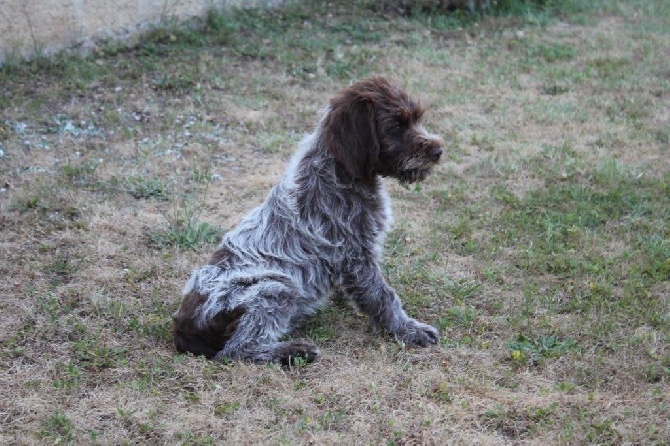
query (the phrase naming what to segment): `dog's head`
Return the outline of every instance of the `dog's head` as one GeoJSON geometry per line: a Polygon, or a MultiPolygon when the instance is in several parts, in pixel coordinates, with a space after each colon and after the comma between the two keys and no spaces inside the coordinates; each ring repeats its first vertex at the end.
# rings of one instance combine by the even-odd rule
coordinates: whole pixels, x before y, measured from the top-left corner
{"type": "Polygon", "coordinates": [[[401,182],[411,183],[424,180],[441,157],[443,144],[440,138],[427,132],[421,125],[421,120],[424,110],[418,103],[410,98],[400,86],[382,77],[373,77],[353,84],[331,100],[329,112],[324,119],[324,144],[349,175],[364,182],[372,182],[377,175],[395,177],[401,182]]]}

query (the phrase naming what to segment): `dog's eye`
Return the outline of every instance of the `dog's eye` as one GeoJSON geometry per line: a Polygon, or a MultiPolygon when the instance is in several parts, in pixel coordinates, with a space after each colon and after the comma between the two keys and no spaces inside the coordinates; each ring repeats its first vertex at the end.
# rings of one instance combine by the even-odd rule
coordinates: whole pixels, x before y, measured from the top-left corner
{"type": "Polygon", "coordinates": [[[398,120],[394,126],[394,129],[403,131],[407,129],[409,125],[409,122],[406,120],[398,120]]]}
{"type": "Polygon", "coordinates": [[[390,133],[400,136],[403,132],[405,132],[409,125],[399,122],[393,125],[390,129],[390,133]]]}

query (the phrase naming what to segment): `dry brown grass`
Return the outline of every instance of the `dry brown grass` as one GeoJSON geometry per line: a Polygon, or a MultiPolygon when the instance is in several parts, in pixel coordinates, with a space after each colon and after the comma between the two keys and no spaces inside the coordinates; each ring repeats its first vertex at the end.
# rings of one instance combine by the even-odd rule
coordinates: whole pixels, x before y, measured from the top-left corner
{"type": "Polygon", "coordinates": [[[317,19],[309,11],[286,9],[283,25],[254,11],[251,23],[242,12],[228,20],[242,25],[231,35],[221,31],[204,44],[194,44],[191,32],[156,37],[138,50],[8,68],[0,73],[0,277],[0,442],[4,444],[62,443],[259,444],[487,444],[524,443],[665,444],[670,436],[670,262],[670,185],[669,180],[670,14],[663,1],[610,3],[609,8],[570,13],[539,25],[519,19],[491,18],[457,29],[441,16],[405,18],[341,7],[317,19]],[[179,293],[191,270],[205,260],[215,244],[207,230],[229,228],[262,199],[280,175],[299,138],[312,127],[317,111],[333,92],[372,71],[396,78],[428,106],[427,127],[445,137],[449,148],[445,161],[423,185],[406,189],[390,183],[397,224],[387,243],[386,274],[402,295],[411,314],[441,327],[442,345],[427,349],[405,349],[387,336],[371,332],[364,318],[337,302],[319,314],[296,334],[317,340],[324,355],[313,365],[288,369],[239,363],[221,364],[174,353],[169,334],[170,316],[180,302],[179,293]],[[304,34],[283,34],[282,26],[304,34]]]}

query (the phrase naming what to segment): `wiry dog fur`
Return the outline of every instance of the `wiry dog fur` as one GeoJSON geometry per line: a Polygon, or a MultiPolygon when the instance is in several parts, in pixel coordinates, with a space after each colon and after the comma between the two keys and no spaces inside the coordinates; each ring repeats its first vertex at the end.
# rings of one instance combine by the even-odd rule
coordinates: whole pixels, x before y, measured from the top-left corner
{"type": "Polygon", "coordinates": [[[443,152],[440,138],[426,132],[420,124],[423,109],[396,84],[378,76],[352,85],[333,98],[313,133],[305,137],[281,181],[271,191],[265,203],[251,211],[237,228],[226,234],[208,264],[195,271],[183,290],[184,300],[175,315],[173,334],[177,351],[202,354],[209,358],[289,363],[296,356],[312,362],[319,350],[310,340],[279,341],[299,319],[312,314],[325,304],[331,292],[336,291],[355,302],[376,326],[382,326],[404,343],[422,346],[437,343],[437,329],[407,316],[395,291],[385,282],[379,265],[384,237],[392,218],[389,199],[379,177],[392,177],[407,183],[424,180],[443,152]]]}

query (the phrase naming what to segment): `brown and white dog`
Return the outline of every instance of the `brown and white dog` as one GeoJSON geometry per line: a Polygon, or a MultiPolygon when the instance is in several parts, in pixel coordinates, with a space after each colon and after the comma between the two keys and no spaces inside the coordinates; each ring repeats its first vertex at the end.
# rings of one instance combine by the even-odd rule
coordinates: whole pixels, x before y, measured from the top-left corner
{"type": "Polygon", "coordinates": [[[395,291],[385,281],[379,266],[384,238],[392,219],[389,199],[380,177],[393,177],[406,184],[423,180],[440,159],[443,143],[437,136],[427,133],[420,124],[424,110],[398,85],[380,76],[354,83],[331,100],[315,131],[303,139],[285,174],[262,205],[252,210],[235,229],[226,234],[208,264],[194,271],[183,291],[184,299],[174,318],[173,336],[177,351],[204,355],[209,358],[289,363],[293,357],[313,361],[320,351],[315,344],[307,340],[279,341],[301,319],[312,314],[325,304],[332,293],[336,292],[353,301],[375,326],[381,326],[405,343],[422,346],[436,343],[440,336],[435,328],[407,316],[395,291]]]}

